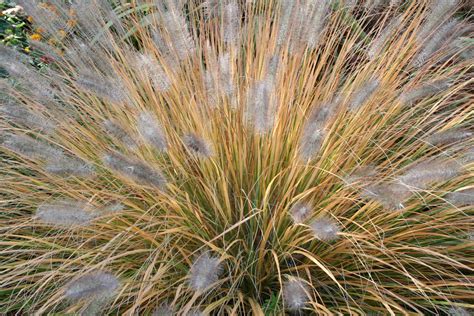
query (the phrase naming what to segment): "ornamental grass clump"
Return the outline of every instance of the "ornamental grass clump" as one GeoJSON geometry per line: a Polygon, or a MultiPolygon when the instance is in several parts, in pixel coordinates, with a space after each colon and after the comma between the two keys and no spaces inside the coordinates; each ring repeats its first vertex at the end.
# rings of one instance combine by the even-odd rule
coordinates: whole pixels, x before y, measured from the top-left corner
{"type": "Polygon", "coordinates": [[[442,315],[473,309],[474,285],[473,203],[474,123],[472,59],[468,53],[472,24],[461,1],[225,0],[133,1],[51,1],[21,0],[36,29],[43,29],[43,43],[34,47],[51,61],[39,70],[12,47],[0,47],[0,64],[6,75],[2,79],[0,101],[0,313],[34,315],[225,315],[342,314],[442,315]]]}

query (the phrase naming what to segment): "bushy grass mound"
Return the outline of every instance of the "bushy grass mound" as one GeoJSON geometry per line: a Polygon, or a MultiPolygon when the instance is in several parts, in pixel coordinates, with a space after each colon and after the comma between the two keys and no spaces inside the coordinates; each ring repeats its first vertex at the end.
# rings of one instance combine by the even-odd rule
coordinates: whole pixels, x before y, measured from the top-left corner
{"type": "Polygon", "coordinates": [[[0,311],[6,314],[159,315],[259,315],[306,314],[329,315],[467,314],[474,305],[473,136],[474,114],[472,87],[472,23],[455,15],[461,4],[454,1],[312,1],[308,0],[140,1],[112,5],[104,0],[35,2],[19,1],[41,34],[34,47],[46,57],[48,67],[34,68],[23,54],[12,48],[0,47],[0,64],[10,76],[1,82],[3,94],[0,107],[0,311]]]}

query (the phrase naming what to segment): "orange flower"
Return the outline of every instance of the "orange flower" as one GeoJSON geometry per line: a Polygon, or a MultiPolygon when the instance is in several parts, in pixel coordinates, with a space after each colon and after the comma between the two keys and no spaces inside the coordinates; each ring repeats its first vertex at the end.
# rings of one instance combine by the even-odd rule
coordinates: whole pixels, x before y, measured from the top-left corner
{"type": "Polygon", "coordinates": [[[32,34],[32,36],[31,34],[30,39],[34,41],[38,41],[41,40],[42,36],[40,34],[36,33],[32,34]]]}
{"type": "Polygon", "coordinates": [[[59,37],[62,38],[66,37],[67,33],[63,30],[59,30],[58,33],[59,37]]]}
{"type": "Polygon", "coordinates": [[[36,29],[36,33],[41,34],[43,34],[45,31],[43,28],[39,27],[36,29]]]}
{"type": "Polygon", "coordinates": [[[71,19],[67,21],[67,26],[72,27],[74,27],[77,23],[78,22],[74,19],[71,19]]]}
{"type": "Polygon", "coordinates": [[[30,16],[28,16],[27,19],[28,22],[32,23],[33,22],[33,18],[30,16]]]}

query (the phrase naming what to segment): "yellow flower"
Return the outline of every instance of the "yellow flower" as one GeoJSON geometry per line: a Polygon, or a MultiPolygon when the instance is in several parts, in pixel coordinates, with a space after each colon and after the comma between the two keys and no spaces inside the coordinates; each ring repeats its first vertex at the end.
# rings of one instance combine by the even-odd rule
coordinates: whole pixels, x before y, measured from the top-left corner
{"type": "Polygon", "coordinates": [[[42,36],[40,34],[36,33],[32,34],[32,36],[31,34],[30,39],[34,41],[38,41],[41,40],[42,36]]]}
{"type": "Polygon", "coordinates": [[[27,17],[28,22],[32,23],[33,22],[33,18],[30,16],[27,17]]]}
{"type": "Polygon", "coordinates": [[[30,51],[30,49],[31,48],[28,47],[24,48],[24,51],[27,53],[31,52],[30,51]]]}
{"type": "Polygon", "coordinates": [[[67,33],[63,30],[59,30],[58,33],[59,37],[63,38],[66,37],[67,33]]]}

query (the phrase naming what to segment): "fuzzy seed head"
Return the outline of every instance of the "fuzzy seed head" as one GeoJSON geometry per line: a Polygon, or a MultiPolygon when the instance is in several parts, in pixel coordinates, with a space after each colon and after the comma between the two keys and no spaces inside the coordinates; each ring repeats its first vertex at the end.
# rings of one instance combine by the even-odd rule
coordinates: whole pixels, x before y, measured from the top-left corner
{"type": "Polygon", "coordinates": [[[111,153],[103,157],[104,165],[122,177],[127,178],[138,184],[150,186],[161,189],[163,189],[166,183],[165,177],[163,175],[160,170],[152,167],[139,160],[128,158],[123,155],[116,153],[111,153]]]}
{"type": "Polygon", "coordinates": [[[409,105],[423,98],[430,97],[447,89],[450,87],[451,83],[449,80],[442,79],[435,81],[426,83],[407,91],[400,94],[399,98],[402,103],[409,105]]]}
{"type": "Polygon", "coordinates": [[[436,133],[426,138],[426,142],[433,146],[449,145],[467,140],[473,137],[473,132],[467,130],[455,129],[445,131],[436,133]]]}
{"type": "Polygon", "coordinates": [[[174,310],[170,305],[166,304],[162,304],[154,310],[152,316],[171,316],[175,315],[175,311],[174,310]]]}
{"type": "Polygon", "coordinates": [[[264,80],[256,82],[248,91],[247,96],[247,107],[245,117],[248,125],[252,127],[257,134],[263,134],[269,131],[273,127],[275,111],[274,107],[271,103],[272,101],[273,87],[270,83],[273,81],[264,80]]]}
{"type": "Polygon", "coordinates": [[[61,200],[57,200],[53,202],[40,205],[37,209],[36,213],[36,217],[43,222],[55,226],[67,228],[78,226],[88,226],[96,216],[96,213],[90,210],[88,204],[83,201],[79,201],[68,199],[63,199],[61,200]]]}
{"type": "Polygon", "coordinates": [[[450,316],[472,316],[472,313],[468,310],[462,307],[452,307],[447,311],[447,315],[450,316]]]}
{"type": "Polygon", "coordinates": [[[219,258],[211,257],[208,253],[204,253],[195,260],[192,265],[190,269],[189,276],[189,287],[195,291],[203,291],[208,289],[212,285],[217,282],[222,271],[221,263],[219,262],[219,258]]]}
{"type": "Polygon", "coordinates": [[[206,140],[192,133],[191,133],[184,135],[182,139],[184,144],[189,151],[194,154],[198,156],[198,157],[207,158],[211,157],[213,154],[213,149],[211,144],[206,140]]]}
{"type": "Polygon", "coordinates": [[[137,125],[140,134],[147,143],[162,152],[166,152],[168,145],[163,129],[161,125],[155,118],[151,112],[146,111],[141,113],[138,118],[137,125]]]}
{"type": "Polygon", "coordinates": [[[349,106],[350,111],[355,111],[362,107],[380,86],[380,81],[377,79],[372,79],[367,82],[354,93],[351,99],[349,106]]]}
{"type": "Polygon", "coordinates": [[[138,146],[135,140],[130,136],[128,132],[123,129],[119,124],[118,122],[111,120],[106,120],[103,122],[103,126],[106,131],[110,136],[123,143],[128,149],[133,150],[137,148],[138,146]]]}
{"type": "Polygon", "coordinates": [[[312,207],[311,206],[307,204],[302,202],[297,202],[290,210],[290,214],[295,224],[303,223],[304,220],[310,215],[312,211],[312,207]]]}
{"type": "Polygon", "coordinates": [[[73,157],[67,156],[64,154],[60,154],[53,157],[49,157],[46,161],[45,170],[49,173],[64,177],[69,176],[86,177],[90,177],[95,175],[94,167],[90,164],[80,159],[73,157]]]}
{"type": "Polygon", "coordinates": [[[470,189],[467,189],[462,191],[452,192],[447,194],[445,198],[449,203],[459,207],[466,206],[470,206],[474,205],[474,188],[470,189]]]}
{"type": "Polygon", "coordinates": [[[298,311],[304,308],[308,302],[309,298],[309,289],[307,285],[303,280],[299,279],[291,279],[293,280],[286,281],[283,285],[283,296],[284,304],[287,309],[291,311],[298,311]]]}
{"type": "Polygon", "coordinates": [[[462,169],[462,165],[456,161],[448,161],[437,158],[439,159],[434,159],[417,163],[411,167],[403,174],[396,179],[401,183],[413,189],[426,189],[431,183],[448,181],[458,175],[462,169]]]}
{"type": "Polygon", "coordinates": [[[333,241],[338,239],[338,233],[340,232],[340,228],[338,224],[332,218],[326,217],[321,217],[313,220],[310,224],[311,229],[316,239],[327,242],[333,241]]]}
{"type": "Polygon", "coordinates": [[[369,185],[362,190],[361,195],[364,198],[376,201],[384,206],[388,210],[398,210],[404,208],[403,202],[409,198],[412,193],[409,188],[405,185],[398,183],[394,183],[385,183],[369,185]]]}
{"type": "Polygon", "coordinates": [[[148,54],[137,54],[135,62],[137,66],[137,70],[141,73],[145,74],[152,83],[155,89],[160,92],[165,92],[169,90],[171,86],[171,81],[166,73],[163,68],[154,57],[148,54]]]}
{"type": "Polygon", "coordinates": [[[65,294],[66,298],[72,301],[86,300],[88,299],[101,300],[113,297],[120,286],[120,282],[113,274],[102,271],[95,271],[86,274],[80,277],[66,285],[65,294]]]}
{"type": "Polygon", "coordinates": [[[39,159],[43,160],[52,158],[63,155],[61,150],[55,148],[45,143],[27,136],[25,135],[19,135],[9,134],[4,137],[1,141],[2,146],[20,155],[30,159],[39,159]]]}

